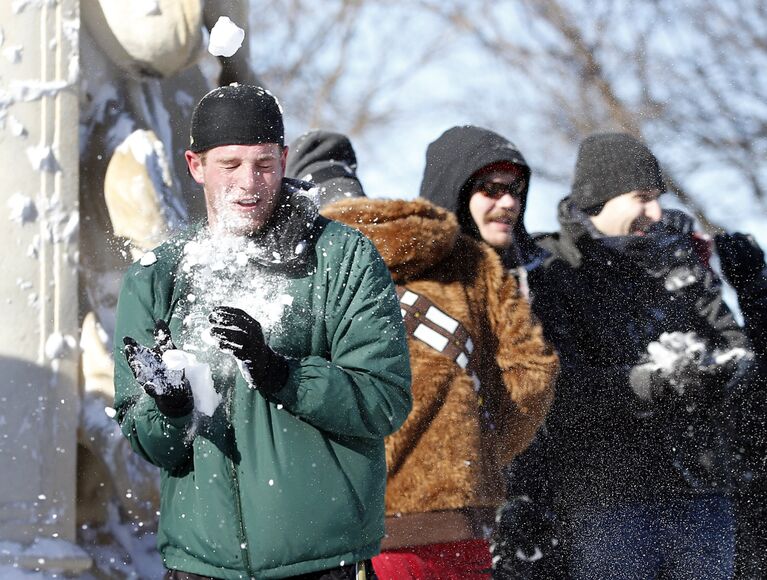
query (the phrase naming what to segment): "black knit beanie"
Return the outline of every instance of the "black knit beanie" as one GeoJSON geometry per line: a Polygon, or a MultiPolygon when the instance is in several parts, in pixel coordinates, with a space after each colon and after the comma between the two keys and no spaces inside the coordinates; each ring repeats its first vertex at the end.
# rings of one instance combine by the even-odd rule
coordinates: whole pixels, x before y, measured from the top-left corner
{"type": "Polygon", "coordinates": [[[216,88],[205,95],[196,106],[191,120],[190,150],[197,153],[224,145],[248,145],[270,143],[284,144],[284,128],[281,108],[276,98],[260,86],[233,84],[227,86],[216,88]]]}
{"type": "Polygon", "coordinates": [[[321,130],[313,130],[302,135],[290,145],[285,176],[312,182],[319,187],[319,202],[321,206],[339,199],[354,197],[365,197],[365,193],[356,175],[357,161],[355,152],[349,139],[343,134],[321,130]]]}
{"type": "Polygon", "coordinates": [[[657,189],[663,192],[665,188],[657,159],[645,145],[631,135],[623,133],[599,133],[587,137],[580,145],[575,168],[575,174],[570,199],[576,208],[589,212],[595,208],[599,208],[611,199],[631,191],[657,189]]]}

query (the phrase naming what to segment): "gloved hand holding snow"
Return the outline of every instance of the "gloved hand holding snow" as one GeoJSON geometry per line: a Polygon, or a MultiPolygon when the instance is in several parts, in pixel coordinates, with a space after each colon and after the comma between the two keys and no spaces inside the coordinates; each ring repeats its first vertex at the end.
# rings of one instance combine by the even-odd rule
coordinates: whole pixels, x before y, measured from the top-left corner
{"type": "Polygon", "coordinates": [[[747,350],[735,349],[724,352],[710,351],[704,341],[693,332],[672,332],[662,334],[657,341],[651,342],[647,348],[646,362],[633,368],[630,374],[630,382],[632,389],[642,400],[653,401],[668,395],[695,397],[703,394],[704,386],[710,384],[711,379],[725,378],[733,373],[740,359],[748,356],[747,350]]]}
{"type": "Polygon", "coordinates": [[[209,316],[209,321],[212,325],[210,332],[211,336],[218,341],[220,349],[234,355],[243,365],[250,384],[262,391],[272,393],[282,388],[287,380],[289,369],[285,358],[272,350],[266,343],[260,323],[243,310],[234,307],[220,306],[214,309],[209,316]]]}
{"type": "Polygon", "coordinates": [[[167,351],[175,349],[168,326],[164,321],[158,320],[155,324],[154,332],[155,344],[153,348],[149,348],[138,343],[132,338],[127,336],[123,338],[125,355],[130,368],[139,385],[154,399],[159,410],[168,417],[181,417],[191,412],[194,407],[194,403],[190,385],[183,371],[169,369],[163,360],[163,354],[167,351]]]}
{"type": "Polygon", "coordinates": [[[246,33],[227,17],[221,15],[211,30],[209,39],[208,50],[212,55],[217,56],[229,57],[233,56],[242,45],[246,33]]]}

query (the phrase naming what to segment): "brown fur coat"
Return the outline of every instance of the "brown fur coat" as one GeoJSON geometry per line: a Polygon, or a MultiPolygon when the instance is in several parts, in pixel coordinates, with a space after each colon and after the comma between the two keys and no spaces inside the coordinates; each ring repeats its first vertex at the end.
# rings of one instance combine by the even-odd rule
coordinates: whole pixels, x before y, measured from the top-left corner
{"type": "Polygon", "coordinates": [[[540,326],[533,320],[527,302],[519,296],[514,278],[505,273],[494,250],[460,233],[454,215],[422,199],[407,201],[359,198],[337,202],[323,209],[322,214],[357,228],[372,240],[390,268],[395,283],[426,297],[441,310],[462,323],[471,336],[475,346],[473,365],[482,388],[477,392],[470,374],[449,358],[413,336],[409,337],[413,383],[413,410],[402,428],[386,439],[388,474],[386,497],[387,515],[476,507],[496,507],[505,499],[501,469],[526,447],[543,420],[553,397],[553,385],[558,359],[543,338],[540,326]],[[490,421],[480,418],[480,401],[490,413],[490,421]]]}

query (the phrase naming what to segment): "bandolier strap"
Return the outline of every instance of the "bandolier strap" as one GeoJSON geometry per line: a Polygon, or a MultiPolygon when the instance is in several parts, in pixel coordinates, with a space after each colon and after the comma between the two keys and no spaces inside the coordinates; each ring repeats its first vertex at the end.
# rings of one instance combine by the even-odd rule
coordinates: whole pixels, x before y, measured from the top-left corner
{"type": "Polygon", "coordinates": [[[400,301],[401,311],[408,334],[420,340],[457,363],[461,368],[466,369],[469,365],[474,348],[473,342],[466,328],[459,322],[442,311],[427,298],[399,285],[395,288],[400,301]]]}

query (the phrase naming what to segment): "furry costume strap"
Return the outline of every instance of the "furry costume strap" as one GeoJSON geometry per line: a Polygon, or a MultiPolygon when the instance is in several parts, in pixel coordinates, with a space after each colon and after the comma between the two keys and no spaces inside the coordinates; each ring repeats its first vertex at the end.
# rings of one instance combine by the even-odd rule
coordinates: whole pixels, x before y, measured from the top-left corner
{"type": "Polygon", "coordinates": [[[396,289],[400,302],[402,315],[408,334],[420,340],[455,361],[461,368],[466,369],[469,364],[474,345],[469,333],[462,324],[441,310],[427,298],[412,291],[399,284],[396,289]]]}

